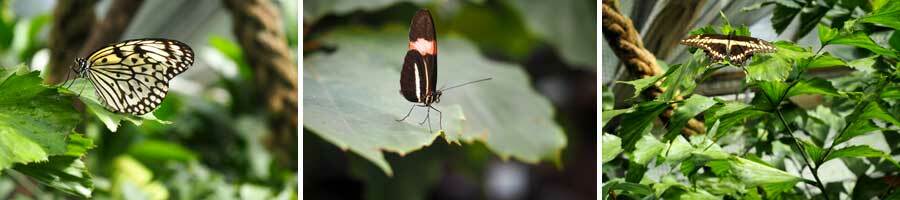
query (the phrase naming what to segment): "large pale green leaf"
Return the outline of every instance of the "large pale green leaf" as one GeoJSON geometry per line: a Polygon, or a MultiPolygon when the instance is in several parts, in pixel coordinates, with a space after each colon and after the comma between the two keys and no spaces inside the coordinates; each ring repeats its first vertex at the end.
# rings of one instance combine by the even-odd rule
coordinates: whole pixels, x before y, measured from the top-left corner
{"type": "Polygon", "coordinates": [[[513,7],[518,9],[520,14],[524,19],[529,28],[539,36],[546,40],[555,47],[566,61],[575,65],[585,67],[585,69],[596,70],[597,62],[596,56],[597,48],[597,1],[593,0],[561,0],[555,1],[533,0],[514,0],[508,1],[513,7]]]}
{"type": "Polygon", "coordinates": [[[76,125],[80,120],[79,115],[72,105],[71,98],[63,96],[54,90],[43,85],[38,72],[28,72],[25,67],[14,73],[6,72],[0,67],[0,74],[0,170],[6,169],[16,163],[29,163],[47,160],[49,156],[65,154],[66,150],[66,135],[73,131],[76,125]]]}
{"type": "MultiPolygon", "coordinates": [[[[407,47],[407,32],[399,26],[391,26],[379,31],[375,31],[358,28],[339,28],[323,37],[322,42],[337,48],[333,53],[317,53],[304,58],[304,126],[340,148],[352,151],[373,162],[388,174],[393,173],[382,155],[383,151],[395,152],[402,155],[428,145],[440,134],[438,113],[432,112],[431,123],[435,133],[429,133],[428,124],[418,125],[425,118],[426,110],[417,106],[408,120],[403,122],[394,121],[403,117],[413,104],[405,100],[399,93],[399,72],[407,47]]],[[[487,60],[470,44],[454,37],[438,38],[440,52],[438,62],[439,73],[438,85],[450,85],[491,76],[493,80],[444,92],[440,103],[432,104],[443,112],[443,135],[446,140],[453,143],[480,141],[486,143],[488,148],[503,158],[514,157],[523,161],[534,163],[544,159],[557,160],[560,151],[566,144],[565,137],[559,126],[552,120],[554,112],[548,100],[538,94],[532,89],[527,76],[518,66],[487,60]]]]}

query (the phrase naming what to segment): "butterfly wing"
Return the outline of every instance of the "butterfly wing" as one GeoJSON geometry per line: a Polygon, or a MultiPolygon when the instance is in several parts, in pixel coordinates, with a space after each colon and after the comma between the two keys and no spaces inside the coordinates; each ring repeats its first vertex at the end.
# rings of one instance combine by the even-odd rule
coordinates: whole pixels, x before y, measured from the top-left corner
{"type": "Polygon", "coordinates": [[[737,65],[741,65],[747,60],[752,57],[753,53],[768,53],[775,52],[776,48],[770,43],[766,41],[751,37],[743,36],[732,36],[731,46],[729,60],[737,65]]]}
{"type": "Polygon", "coordinates": [[[422,89],[426,90],[421,94],[426,94],[424,98],[418,101],[429,105],[433,100],[431,96],[435,93],[437,77],[437,48],[436,35],[432,17],[429,11],[425,9],[420,9],[413,17],[410,28],[409,37],[409,49],[419,53],[424,64],[424,68],[421,69],[425,76],[418,76],[424,79],[425,85],[422,89]]]}
{"type": "Polygon", "coordinates": [[[705,52],[712,62],[718,62],[724,60],[726,57],[726,51],[725,47],[727,44],[728,40],[727,36],[722,35],[710,34],[703,34],[699,35],[694,35],[688,38],[681,40],[680,43],[681,44],[688,46],[700,48],[705,52]]]}
{"type": "Polygon", "coordinates": [[[186,45],[178,41],[162,39],[141,39],[139,40],[131,40],[105,47],[94,52],[89,58],[87,77],[95,87],[97,95],[109,110],[120,113],[128,113],[136,115],[141,115],[156,109],[166,95],[169,85],[168,81],[188,68],[193,62],[193,51],[186,45]]]}
{"type": "Polygon", "coordinates": [[[425,65],[419,53],[413,50],[409,50],[406,54],[401,72],[400,85],[401,87],[400,92],[409,102],[421,102],[420,98],[426,91],[421,86],[425,85],[424,69],[425,65]]]}

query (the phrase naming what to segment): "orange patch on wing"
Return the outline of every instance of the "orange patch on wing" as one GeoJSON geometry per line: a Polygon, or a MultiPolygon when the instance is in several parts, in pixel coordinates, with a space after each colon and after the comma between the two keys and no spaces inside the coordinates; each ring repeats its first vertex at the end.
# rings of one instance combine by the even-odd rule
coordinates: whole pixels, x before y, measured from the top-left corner
{"type": "Polygon", "coordinates": [[[435,43],[432,41],[430,41],[420,38],[415,41],[411,41],[408,45],[409,49],[418,51],[421,55],[434,55],[437,53],[437,49],[435,43]]]}

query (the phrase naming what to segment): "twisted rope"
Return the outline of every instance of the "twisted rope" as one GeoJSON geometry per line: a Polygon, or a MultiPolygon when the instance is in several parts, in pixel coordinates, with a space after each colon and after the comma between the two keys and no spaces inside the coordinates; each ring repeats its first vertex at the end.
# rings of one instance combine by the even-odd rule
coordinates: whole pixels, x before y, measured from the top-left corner
{"type": "MultiPolygon", "coordinates": [[[[662,74],[662,69],[657,65],[655,56],[650,52],[644,48],[641,38],[630,19],[622,15],[619,11],[613,0],[603,0],[602,9],[602,29],[604,37],[617,57],[622,61],[629,73],[635,77],[644,78],[662,74]]],[[[688,135],[705,134],[705,125],[700,121],[696,119],[690,119],[682,130],[682,133],[688,135]]],[[[661,87],[661,83],[657,82],[642,93],[647,99],[652,99],[664,93],[665,89],[661,87]]],[[[674,112],[674,106],[667,109],[659,118],[664,122],[669,122],[674,112]]],[[[676,95],[675,99],[680,100],[684,98],[676,95]]]]}

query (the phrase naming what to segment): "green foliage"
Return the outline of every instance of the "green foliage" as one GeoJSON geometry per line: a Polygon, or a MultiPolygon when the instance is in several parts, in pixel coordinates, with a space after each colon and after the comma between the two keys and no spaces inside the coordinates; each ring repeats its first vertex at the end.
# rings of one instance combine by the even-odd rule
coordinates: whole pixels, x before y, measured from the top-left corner
{"type": "MultiPolygon", "coordinates": [[[[654,100],[638,100],[632,107],[603,111],[613,116],[603,122],[619,118],[623,123],[603,130],[616,130],[602,136],[604,143],[612,145],[613,154],[603,154],[603,167],[621,170],[604,173],[611,178],[603,187],[604,199],[613,194],[630,199],[677,198],[706,199],[816,199],[846,197],[866,199],[892,196],[893,186],[876,186],[869,183],[897,172],[900,166],[893,158],[898,154],[894,151],[900,112],[897,108],[898,60],[898,44],[876,42],[870,35],[877,31],[896,32],[900,4],[896,1],[809,1],[780,0],[761,2],[755,7],[774,6],[773,28],[780,33],[799,15],[798,38],[803,37],[817,27],[821,46],[815,49],[786,41],[772,42],[779,49],[775,53],[756,55],[744,69],[747,89],[755,93],[749,104],[742,100],[730,101],[693,94],[692,86],[705,81],[705,75],[732,64],[726,62],[706,64],[705,58],[696,54],[685,64],[674,64],[666,74],[627,82],[639,92],[654,85],[661,86],[667,93],[674,90],[673,96],[664,95],[654,100]],[[811,69],[845,67],[855,71],[844,77],[827,78],[811,75],[811,69]],[[681,132],[685,121],[692,118],[704,120],[707,132],[702,135],[688,135],[681,132]],[[863,54],[838,57],[821,49],[833,45],[844,45],[862,50],[863,54]],[[805,111],[804,104],[795,99],[811,95],[824,101],[805,111]],[[840,179],[844,170],[833,166],[847,166],[853,172],[845,172],[859,178],[851,181],[840,179]],[[824,13],[843,8],[860,8],[851,15],[824,13]],[[672,109],[670,120],[659,123],[654,121],[668,109],[672,109]],[[699,71],[692,71],[694,63],[701,63],[699,71]],[[875,28],[871,26],[882,26],[893,29],[875,28]],[[854,189],[844,189],[849,183],[854,189]]],[[[691,33],[727,32],[733,29],[728,23],[719,28],[706,26],[691,33]]]]}
{"type": "Polygon", "coordinates": [[[66,136],[73,131],[79,120],[78,112],[71,106],[71,101],[51,88],[42,85],[37,72],[29,72],[24,68],[14,71],[10,71],[0,68],[0,156],[0,171],[18,163],[30,163],[47,160],[50,156],[66,154],[66,136]]]}

